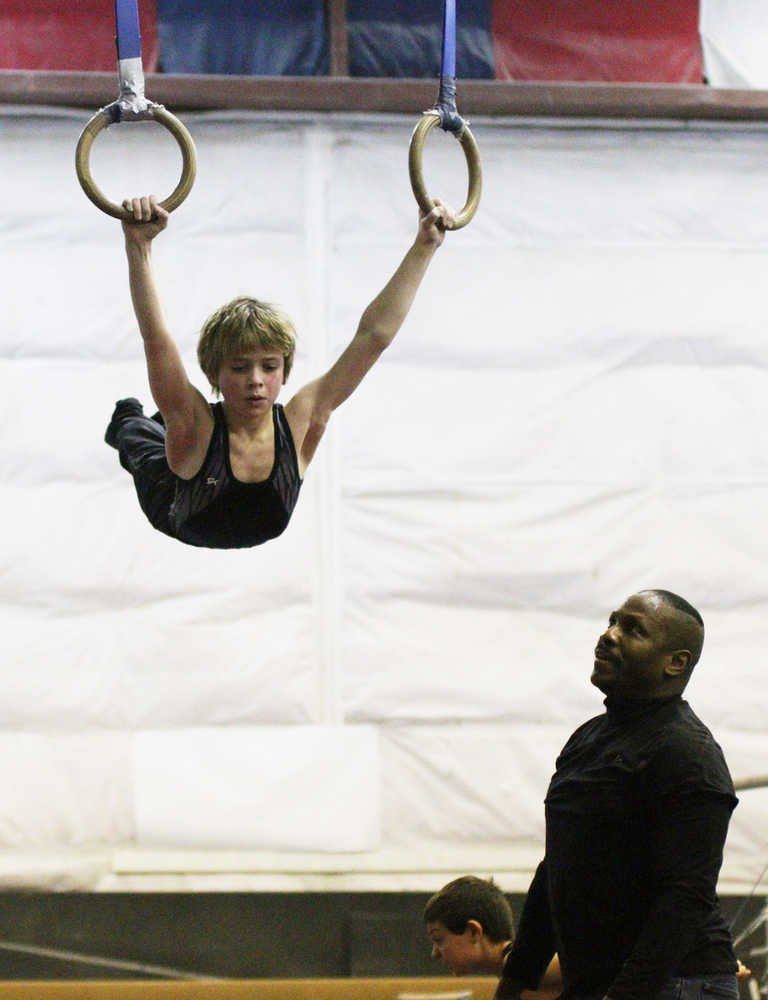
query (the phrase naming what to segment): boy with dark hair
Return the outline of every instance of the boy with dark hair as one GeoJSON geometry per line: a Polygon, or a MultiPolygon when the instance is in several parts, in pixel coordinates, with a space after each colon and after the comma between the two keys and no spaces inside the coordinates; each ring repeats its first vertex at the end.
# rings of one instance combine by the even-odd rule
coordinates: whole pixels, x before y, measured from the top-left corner
{"type": "MultiPolygon", "coordinates": [[[[486,880],[470,874],[451,881],[429,899],[425,907],[423,916],[428,937],[432,945],[432,957],[441,960],[455,976],[490,974],[500,976],[514,937],[514,921],[511,908],[504,894],[492,879],[486,880]]],[[[559,966],[556,956],[540,983],[537,995],[556,995],[560,986],[559,966]]]]}

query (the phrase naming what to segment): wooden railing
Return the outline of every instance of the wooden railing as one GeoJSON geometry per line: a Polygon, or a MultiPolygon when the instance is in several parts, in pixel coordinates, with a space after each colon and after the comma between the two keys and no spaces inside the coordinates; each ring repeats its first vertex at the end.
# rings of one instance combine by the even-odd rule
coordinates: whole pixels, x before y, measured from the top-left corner
{"type": "MultiPolygon", "coordinates": [[[[534,83],[487,80],[461,80],[459,93],[462,115],[584,119],[644,119],[768,121],[768,91],[715,89],[696,85],[585,83],[534,83]]],[[[437,91],[437,81],[338,76],[318,77],[274,77],[150,74],[146,76],[146,94],[174,111],[216,109],[245,109],[269,111],[404,113],[416,116],[433,105],[437,91]]],[[[93,110],[114,100],[116,93],[116,74],[103,72],[0,70],[0,104],[84,107],[93,110]]]]}

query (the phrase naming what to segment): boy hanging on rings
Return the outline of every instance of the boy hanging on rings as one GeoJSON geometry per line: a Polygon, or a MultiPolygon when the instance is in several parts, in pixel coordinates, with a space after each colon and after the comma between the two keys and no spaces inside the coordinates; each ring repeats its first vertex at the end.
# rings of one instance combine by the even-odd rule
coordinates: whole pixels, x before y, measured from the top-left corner
{"type": "Polygon", "coordinates": [[[187,544],[219,549],[256,546],[282,533],[289,522],[306,471],[333,411],[348,398],[402,325],[429,264],[454,218],[452,210],[437,200],[433,209],[421,218],[416,238],[388,283],[363,312],[354,337],[328,372],[299,389],[284,407],[276,401],[294,359],[295,337],[291,321],[274,305],[242,296],[220,307],[204,324],[198,345],[198,361],[219,401],[211,405],[189,381],[178,349],[167,328],[155,282],[151,258],[152,241],[168,224],[168,215],[152,196],[124,201],[134,220],[123,224],[132,301],[144,345],[150,388],[160,414],[147,418],[138,399],[119,400],[104,439],[118,450],[121,464],[132,475],[142,510],[156,529],[187,544]]]}

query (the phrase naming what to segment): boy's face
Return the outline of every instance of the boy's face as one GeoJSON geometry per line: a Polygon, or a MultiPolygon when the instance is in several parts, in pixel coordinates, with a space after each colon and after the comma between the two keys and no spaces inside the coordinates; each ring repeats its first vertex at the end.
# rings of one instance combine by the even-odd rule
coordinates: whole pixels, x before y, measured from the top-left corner
{"type": "Polygon", "coordinates": [[[251,351],[226,355],[218,374],[218,385],[224,399],[233,410],[245,416],[259,416],[266,411],[270,411],[285,381],[284,370],[284,357],[279,351],[267,348],[257,348],[251,351]]]}
{"type": "Polygon", "coordinates": [[[451,933],[440,921],[426,923],[427,935],[432,945],[431,957],[442,961],[455,976],[467,975],[479,971],[478,966],[484,960],[481,946],[482,930],[477,922],[469,921],[465,930],[462,934],[451,933]]]}

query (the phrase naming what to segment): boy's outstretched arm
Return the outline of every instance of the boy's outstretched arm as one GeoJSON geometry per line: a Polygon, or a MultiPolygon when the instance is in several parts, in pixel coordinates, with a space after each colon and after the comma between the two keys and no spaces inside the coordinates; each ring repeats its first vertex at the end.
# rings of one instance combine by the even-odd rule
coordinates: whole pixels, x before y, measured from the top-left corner
{"type": "Polygon", "coordinates": [[[435,206],[430,213],[421,216],[416,238],[397,269],[381,291],[363,312],[355,336],[328,372],[299,390],[286,406],[286,414],[290,423],[302,473],[312,457],[332,412],[352,394],[377,359],[394,338],[406,317],[433,256],[442,243],[445,235],[443,220],[451,221],[454,216],[453,210],[436,199],[435,206]]]}
{"type": "Polygon", "coordinates": [[[132,212],[135,221],[123,223],[131,298],[143,341],[151,393],[164,419],[167,431],[166,450],[169,463],[175,473],[185,475],[188,465],[194,466],[202,443],[207,446],[211,419],[204,398],[190,383],[178,349],[168,329],[157,288],[152,260],[152,240],[167,227],[168,214],[157,202],[154,196],[124,200],[123,206],[132,212]]]}

